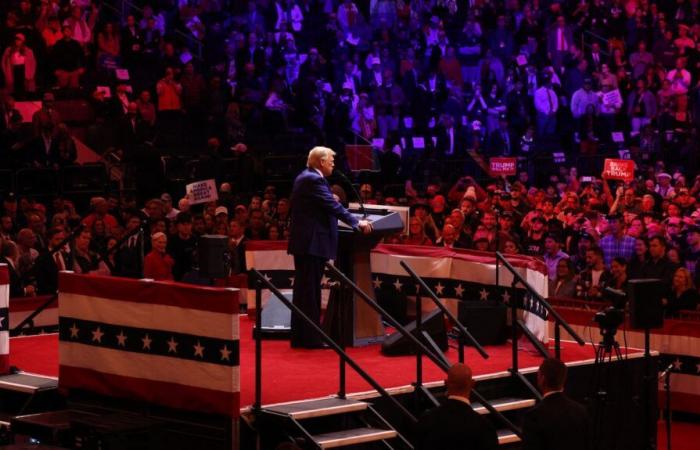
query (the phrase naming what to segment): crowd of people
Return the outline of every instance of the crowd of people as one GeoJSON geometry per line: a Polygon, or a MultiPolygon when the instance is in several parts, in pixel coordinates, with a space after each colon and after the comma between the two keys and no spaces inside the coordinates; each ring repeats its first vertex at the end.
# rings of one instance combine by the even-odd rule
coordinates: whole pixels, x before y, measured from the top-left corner
{"type": "MultiPolygon", "coordinates": [[[[652,2],[644,0],[529,1],[369,0],[255,0],[234,3],[221,0],[157,0],[131,3],[90,0],[17,0],[2,3],[0,130],[2,167],[60,167],[76,163],[76,142],[53,103],[62,98],[86,98],[95,116],[86,138],[93,149],[115,151],[140,182],[159,179],[141,158],[152,150],[168,152],[162,145],[186,144],[202,156],[246,158],[258,152],[256,136],[284,131],[306,133],[343,154],[344,145],[360,138],[377,146],[383,176],[359,187],[364,202],[411,206],[409,232],[385,238],[387,242],[526,254],[544,258],[551,282],[550,294],[604,301],[604,287],[623,288],[629,278],[660,277],[666,285],[669,315],[698,305],[700,227],[697,127],[700,123],[700,28],[696,1],[652,2]],[[518,175],[491,179],[485,172],[466,177],[458,161],[470,155],[518,157],[518,175]],[[580,155],[596,159],[604,154],[628,157],[636,163],[636,178],[631,182],[603,179],[598,165],[571,167],[580,155]],[[565,162],[552,171],[537,170],[536,157],[561,151],[565,162]],[[16,102],[41,99],[43,106],[30,118],[22,118],[16,102]],[[430,160],[442,162],[449,170],[433,171],[430,160]]],[[[289,227],[288,189],[269,187],[257,161],[248,159],[239,173],[221,174],[215,157],[212,171],[220,183],[218,202],[192,206],[182,193],[151,185],[147,194],[108,193],[91,199],[88,211],[70,197],[39,198],[2,194],[2,255],[15,270],[13,296],[55,292],[57,269],[183,280],[193,271],[197,238],[207,232],[230,236],[232,273],[244,272],[243,248],[247,239],[286,239],[289,227]]],[[[338,198],[346,202],[348,186],[339,181],[338,198]]]]}

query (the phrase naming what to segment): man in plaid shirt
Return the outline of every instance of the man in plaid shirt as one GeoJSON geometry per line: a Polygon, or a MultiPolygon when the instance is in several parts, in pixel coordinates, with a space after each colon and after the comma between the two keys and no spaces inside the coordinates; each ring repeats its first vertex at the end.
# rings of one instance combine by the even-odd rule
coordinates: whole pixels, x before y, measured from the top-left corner
{"type": "Polygon", "coordinates": [[[621,257],[628,260],[634,255],[635,239],[625,234],[625,225],[621,215],[616,214],[608,216],[608,235],[601,239],[600,246],[604,253],[604,258],[605,266],[609,268],[614,257],[621,257]]]}

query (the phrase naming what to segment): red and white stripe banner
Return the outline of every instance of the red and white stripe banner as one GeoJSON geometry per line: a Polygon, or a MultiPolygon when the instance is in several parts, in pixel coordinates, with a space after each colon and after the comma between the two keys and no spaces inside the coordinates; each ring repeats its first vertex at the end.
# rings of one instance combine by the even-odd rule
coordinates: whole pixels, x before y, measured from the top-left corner
{"type": "Polygon", "coordinates": [[[129,398],[174,408],[236,417],[239,413],[240,382],[239,377],[239,304],[237,291],[172,283],[61,273],[59,280],[59,387],[86,390],[109,396],[129,398]]]}
{"type": "Polygon", "coordinates": [[[10,277],[8,268],[6,264],[0,264],[0,374],[7,374],[9,371],[9,353],[10,349],[9,336],[9,307],[10,277]]]}
{"type": "MultiPolygon", "coordinates": [[[[458,301],[516,301],[528,328],[545,343],[547,339],[546,313],[542,307],[527,296],[523,289],[511,289],[513,277],[501,264],[498,270],[498,286],[496,282],[497,265],[493,253],[420,246],[380,244],[373,249],[371,255],[371,268],[376,296],[415,296],[415,283],[398,263],[405,260],[419,276],[423,277],[430,288],[456,313],[458,301]]],[[[246,264],[248,269],[256,268],[280,289],[291,289],[294,281],[294,258],[286,253],[286,242],[276,241],[250,241],[246,248],[246,264]]],[[[541,260],[525,256],[508,258],[520,275],[526,279],[541,296],[546,297],[548,286],[545,266],[541,260]]],[[[255,290],[251,288],[248,292],[248,309],[254,306],[255,290]]],[[[263,291],[263,306],[269,295],[268,291],[263,291]]],[[[431,302],[424,302],[427,309],[431,302]]]]}

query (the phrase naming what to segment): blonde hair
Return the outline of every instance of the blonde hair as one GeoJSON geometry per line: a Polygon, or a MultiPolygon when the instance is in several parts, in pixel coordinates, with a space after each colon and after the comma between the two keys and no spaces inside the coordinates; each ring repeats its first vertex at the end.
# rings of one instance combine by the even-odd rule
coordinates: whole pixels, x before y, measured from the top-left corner
{"type": "Polygon", "coordinates": [[[310,150],[307,161],[307,167],[314,169],[319,169],[322,161],[336,154],[333,150],[327,147],[317,146],[310,150]]]}
{"type": "MultiPolygon", "coordinates": [[[[681,273],[684,278],[684,285],[682,290],[678,292],[679,294],[694,287],[692,276],[690,272],[687,268],[683,267],[678,268],[674,274],[675,275],[681,273]]],[[[675,285],[674,288],[675,291],[675,285]]]]}

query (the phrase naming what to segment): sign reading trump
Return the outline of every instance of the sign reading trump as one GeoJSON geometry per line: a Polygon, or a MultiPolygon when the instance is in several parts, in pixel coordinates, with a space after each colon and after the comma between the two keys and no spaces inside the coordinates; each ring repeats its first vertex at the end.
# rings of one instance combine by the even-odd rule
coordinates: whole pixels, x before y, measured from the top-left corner
{"type": "Polygon", "coordinates": [[[517,159],[513,157],[495,157],[489,159],[490,172],[492,176],[506,176],[515,175],[517,172],[517,159]]]}
{"type": "Polygon", "coordinates": [[[634,180],[634,172],[635,164],[633,160],[613,159],[605,159],[604,164],[603,176],[607,179],[629,181],[634,180]]]}

